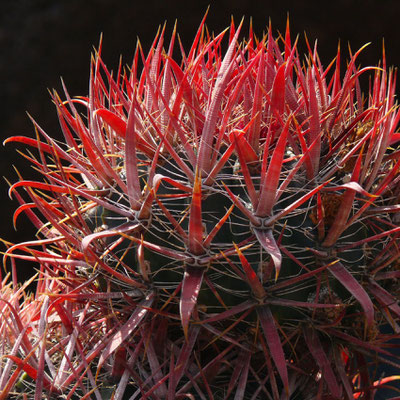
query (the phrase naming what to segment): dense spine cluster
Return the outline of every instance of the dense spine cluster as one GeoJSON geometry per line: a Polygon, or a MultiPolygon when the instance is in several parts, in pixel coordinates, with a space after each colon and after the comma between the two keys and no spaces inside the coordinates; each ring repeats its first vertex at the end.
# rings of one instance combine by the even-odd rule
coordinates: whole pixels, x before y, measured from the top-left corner
{"type": "Polygon", "coordinates": [[[25,288],[3,282],[0,298],[2,333],[0,375],[0,400],[10,394],[20,399],[28,389],[34,398],[153,399],[340,399],[371,398],[381,383],[369,363],[383,363],[391,355],[389,341],[400,331],[397,281],[400,276],[400,158],[398,124],[400,116],[395,98],[396,73],[383,66],[360,68],[355,63],[362,49],[351,55],[345,71],[341,74],[341,53],[324,69],[315,47],[302,59],[287,29],[284,37],[274,39],[270,26],[267,35],[258,40],[251,29],[246,40],[239,40],[243,24],[211,37],[202,22],[188,54],[182,47],[174,30],[167,46],[163,27],[146,57],[138,44],[131,67],[111,73],[101,59],[101,48],[92,59],[88,97],[71,98],[64,86],[65,101],[54,91],[53,96],[65,141],[59,144],[34,121],[37,138],[13,137],[6,142],[20,142],[37,150],[37,157],[30,152],[24,155],[43,178],[35,181],[20,179],[9,190],[20,202],[14,218],[25,212],[38,230],[37,240],[8,246],[4,260],[11,263],[15,281],[18,264],[25,260],[39,263],[35,296],[26,296],[25,288]],[[370,92],[361,93],[359,77],[370,73],[370,92]],[[386,323],[394,333],[388,336],[379,330],[386,323]],[[173,56],[179,47],[180,60],[173,56]]]}

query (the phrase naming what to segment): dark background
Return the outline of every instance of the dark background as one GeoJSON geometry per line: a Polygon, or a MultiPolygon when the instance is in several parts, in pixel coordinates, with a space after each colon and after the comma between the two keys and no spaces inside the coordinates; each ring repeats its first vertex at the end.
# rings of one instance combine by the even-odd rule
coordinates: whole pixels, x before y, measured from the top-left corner
{"type": "MultiPolygon", "coordinates": [[[[354,51],[367,42],[372,42],[359,59],[363,65],[377,65],[382,56],[382,41],[384,37],[388,65],[400,66],[400,0],[333,0],[329,1],[273,0],[227,0],[215,1],[141,0],[0,0],[0,141],[12,135],[34,135],[32,126],[26,114],[27,110],[51,136],[59,137],[60,132],[54,107],[50,100],[47,88],[61,91],[60,76],[64,79],[72,96],[87,95],[90,55],[103,32],[103,57],[109,68],[116,69],[121,53],[124,63],[130,63],[138,36],[146,53],[159,25],[168,22],[167,38],[176,19],[183,44],[188,49],[207,6],[211,5],[207,22],[210,31],[218,32],[230,25],[231,14],[237,23],[245,16],[245,31],[249,24],[249,17],[253,18],[253,29],[260,37],[271,19],[274,33],[284,32],[287,16],[289,12],[292,36],[300,35],[300,48],[305,53],[304,36],[305,30],[311,44],[318,38],[319,54],[325,67],[335,56],[339,38],[343,53],[347,55],[348,41],[354,51]]],[[[12,226],[12,213],[17,204],[9,199],[7,194],[8,186],[3,179],[0,184],[0,237],[13,242],[33,239],[34,231],[25,217],[19,217],[16,232],[12,226]]],[[[15,151],[16,146],[8,144],[6,148],[0,145],[0,166],[2,175],[14,182],[17,178],[12,166],[16,166],[25,178],[32,174],[27,165],[15,151]]],[[[19,279],[32,272],[32,265],[19,265],[19,279]]]]}

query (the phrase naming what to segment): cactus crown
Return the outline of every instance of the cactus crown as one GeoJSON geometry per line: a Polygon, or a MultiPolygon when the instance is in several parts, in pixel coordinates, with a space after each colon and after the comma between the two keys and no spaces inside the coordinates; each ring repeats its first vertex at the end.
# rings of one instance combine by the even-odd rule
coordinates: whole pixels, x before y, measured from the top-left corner
{"type": "Polygon", "coordinates": [[[397,129],[400,116],[395,99],[396,72],[387,69],[384,57],[381,67],[359,68],[355,63],[362,49],[351,55],[343,75],[340,54],[324,69],[314,46],[303,59],[291,39],[288,26],[284,37],[274,38],[270,26],[266,35],[258,40],[251,29],[245,41],[238,41],[243,23],[212,37],[202,21],[188,53],[178,42],[175,28],[166,46],[164,27],[159,31],[147,56],[138,44],[131,67],[111,73],[102,61],[101,46],[92,59],[88,97],[71,98],[64,86],[65,101],[54,91],[52,95],[65,141],[59,144],[34,121],[37,138],[13,137],[6,142],[21,142],[38,150],[24,155],[43,178],[33,182],[20,178],[9,190],[21,203],[13,219],[25,212],[39,232],[35,241],[10,245],[4,257],[12,262],[15,277],[15,260],[33,260],[40,266],[35,297],[25,296],[24,288],[2,282],[3,359],[0,386],[4,393],[18,393],[18,385],[29,386],[29,379],[19,378],[24,370],[35,383],[35,398],[41,398],[41,391],[68,398],[159,399],[195,398],[350,399],[370,395],[378,389],[368,363],[386,361],[390,336],[379,331],[385,322],[397,333],[400,314],[394,284],[400,276],[399,209],[400,154],[397,129]],[[360,87],[360,75],[371,74],[370,92],[363,96],[360,87]],[[178,47],[181,61],[172,56],[178,47]]]}

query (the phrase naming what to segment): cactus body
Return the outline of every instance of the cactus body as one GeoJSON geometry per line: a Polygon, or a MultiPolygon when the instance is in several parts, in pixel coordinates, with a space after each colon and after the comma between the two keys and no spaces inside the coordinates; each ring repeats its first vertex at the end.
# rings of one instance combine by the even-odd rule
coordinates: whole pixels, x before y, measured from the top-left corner
{"type": "MultiPolygon", "coordinates": [[[[130,69],[111,74],[102,61],[100,51],[93,58],[88,96],[72,99],[65,88],[65,102],[54,92],[53,97],[66,143],[60,145],[35,123],[38,139],[9,138],[37,148],[39,156],[26,156],[43,175],[43,181],[20,180],[9,189],[22,203],[15,216],[24,211],[39,230],[37,241],[9,246],[5,258],[37,261],[40,266],[36,295],[21,304],[17,323],[8,339],[10,371],[24,371],[37,382],[35,391],[71,398],[156,399],[203,398],[212,399],[338,399],[369,398],[377,388],[369,362],[382,362],[388,357],[390,336],[379,333],[384,323],[397,333],[400,310],[397,304],[400,251],[398,218],[400,206],[400,154],[397,129],[400,116],[394,98],[395,72],[384,68],[358,68],[355,63],[361,50],[352,55],[343,76],[340,70],[340,54],[325,70],[314,49],[302,60],[287,31],[284,39],[274,40],[271,29],[260,41],[251,32],[244,42],[238,40],[243,25],[211,38],[202,22],[189,53],[182,52],[180,61],[172,57],[176,43],[176,30],[166,47],[164,30],[159,33],[146,57],[139,46],[130,69]],[[372,77],[371,91],[364,97],[360,89],[359,76],[370,73],[372,77]]],[[[15,390],[3,380],[2,390],[15,390]]]]}

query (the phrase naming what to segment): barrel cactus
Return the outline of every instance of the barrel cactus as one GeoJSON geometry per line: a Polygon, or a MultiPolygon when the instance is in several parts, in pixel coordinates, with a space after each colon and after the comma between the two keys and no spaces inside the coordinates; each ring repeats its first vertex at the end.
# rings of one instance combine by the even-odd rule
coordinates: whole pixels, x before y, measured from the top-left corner
{"type": "Polygon", "coordinates": [[[23,155],[42,178],[27,181],[21,173],[9,191],[20,203],[13,220],[24,212],[38,230],[36,240],[6,246],[4,264],[11,267],[13,283],[3,279],[1,295],[1,355],[0,398],[139,399],[372,399],[375,392],[398,377],[377,375],[375,366],[384,363],[400,368],[391,351],[392,340],[399,332],[400,222],[400,134],[396,131],[400,117],[395,97],[396,72],[386,67],[385,54],[379,67],[358,67],[357,58],[362,50],[352,53],[343,72],[340,47],[333,62],[324,67],[314,46],[303,58],[291,38],[288,26],[285,34],[275,39],[270,26],[266,35],[258,39],[251,29],[243,40],[242,23],[214,36],[210,35],[203,20],[188,52],[178,40],[175,28],[167,44],[165,29],[161,28],[146,56],[138,43],[131,66],[110,72],[101,58],[101,45],[92,58],[88,96],[72,98],[63,84],[64,94],[52,93],[64,140],[56,140],[34,121],[36,138],[14,136],[5,141],[21,143],[32,149],[23,155]],[[34,295],[16,282],[19,264],[34,261],[38,267],[34,295]],[[361,91],[360,76],[370,76],[369,93],[361,91]],[[391,333],[382,333],[385,324],[391,333]]]}

